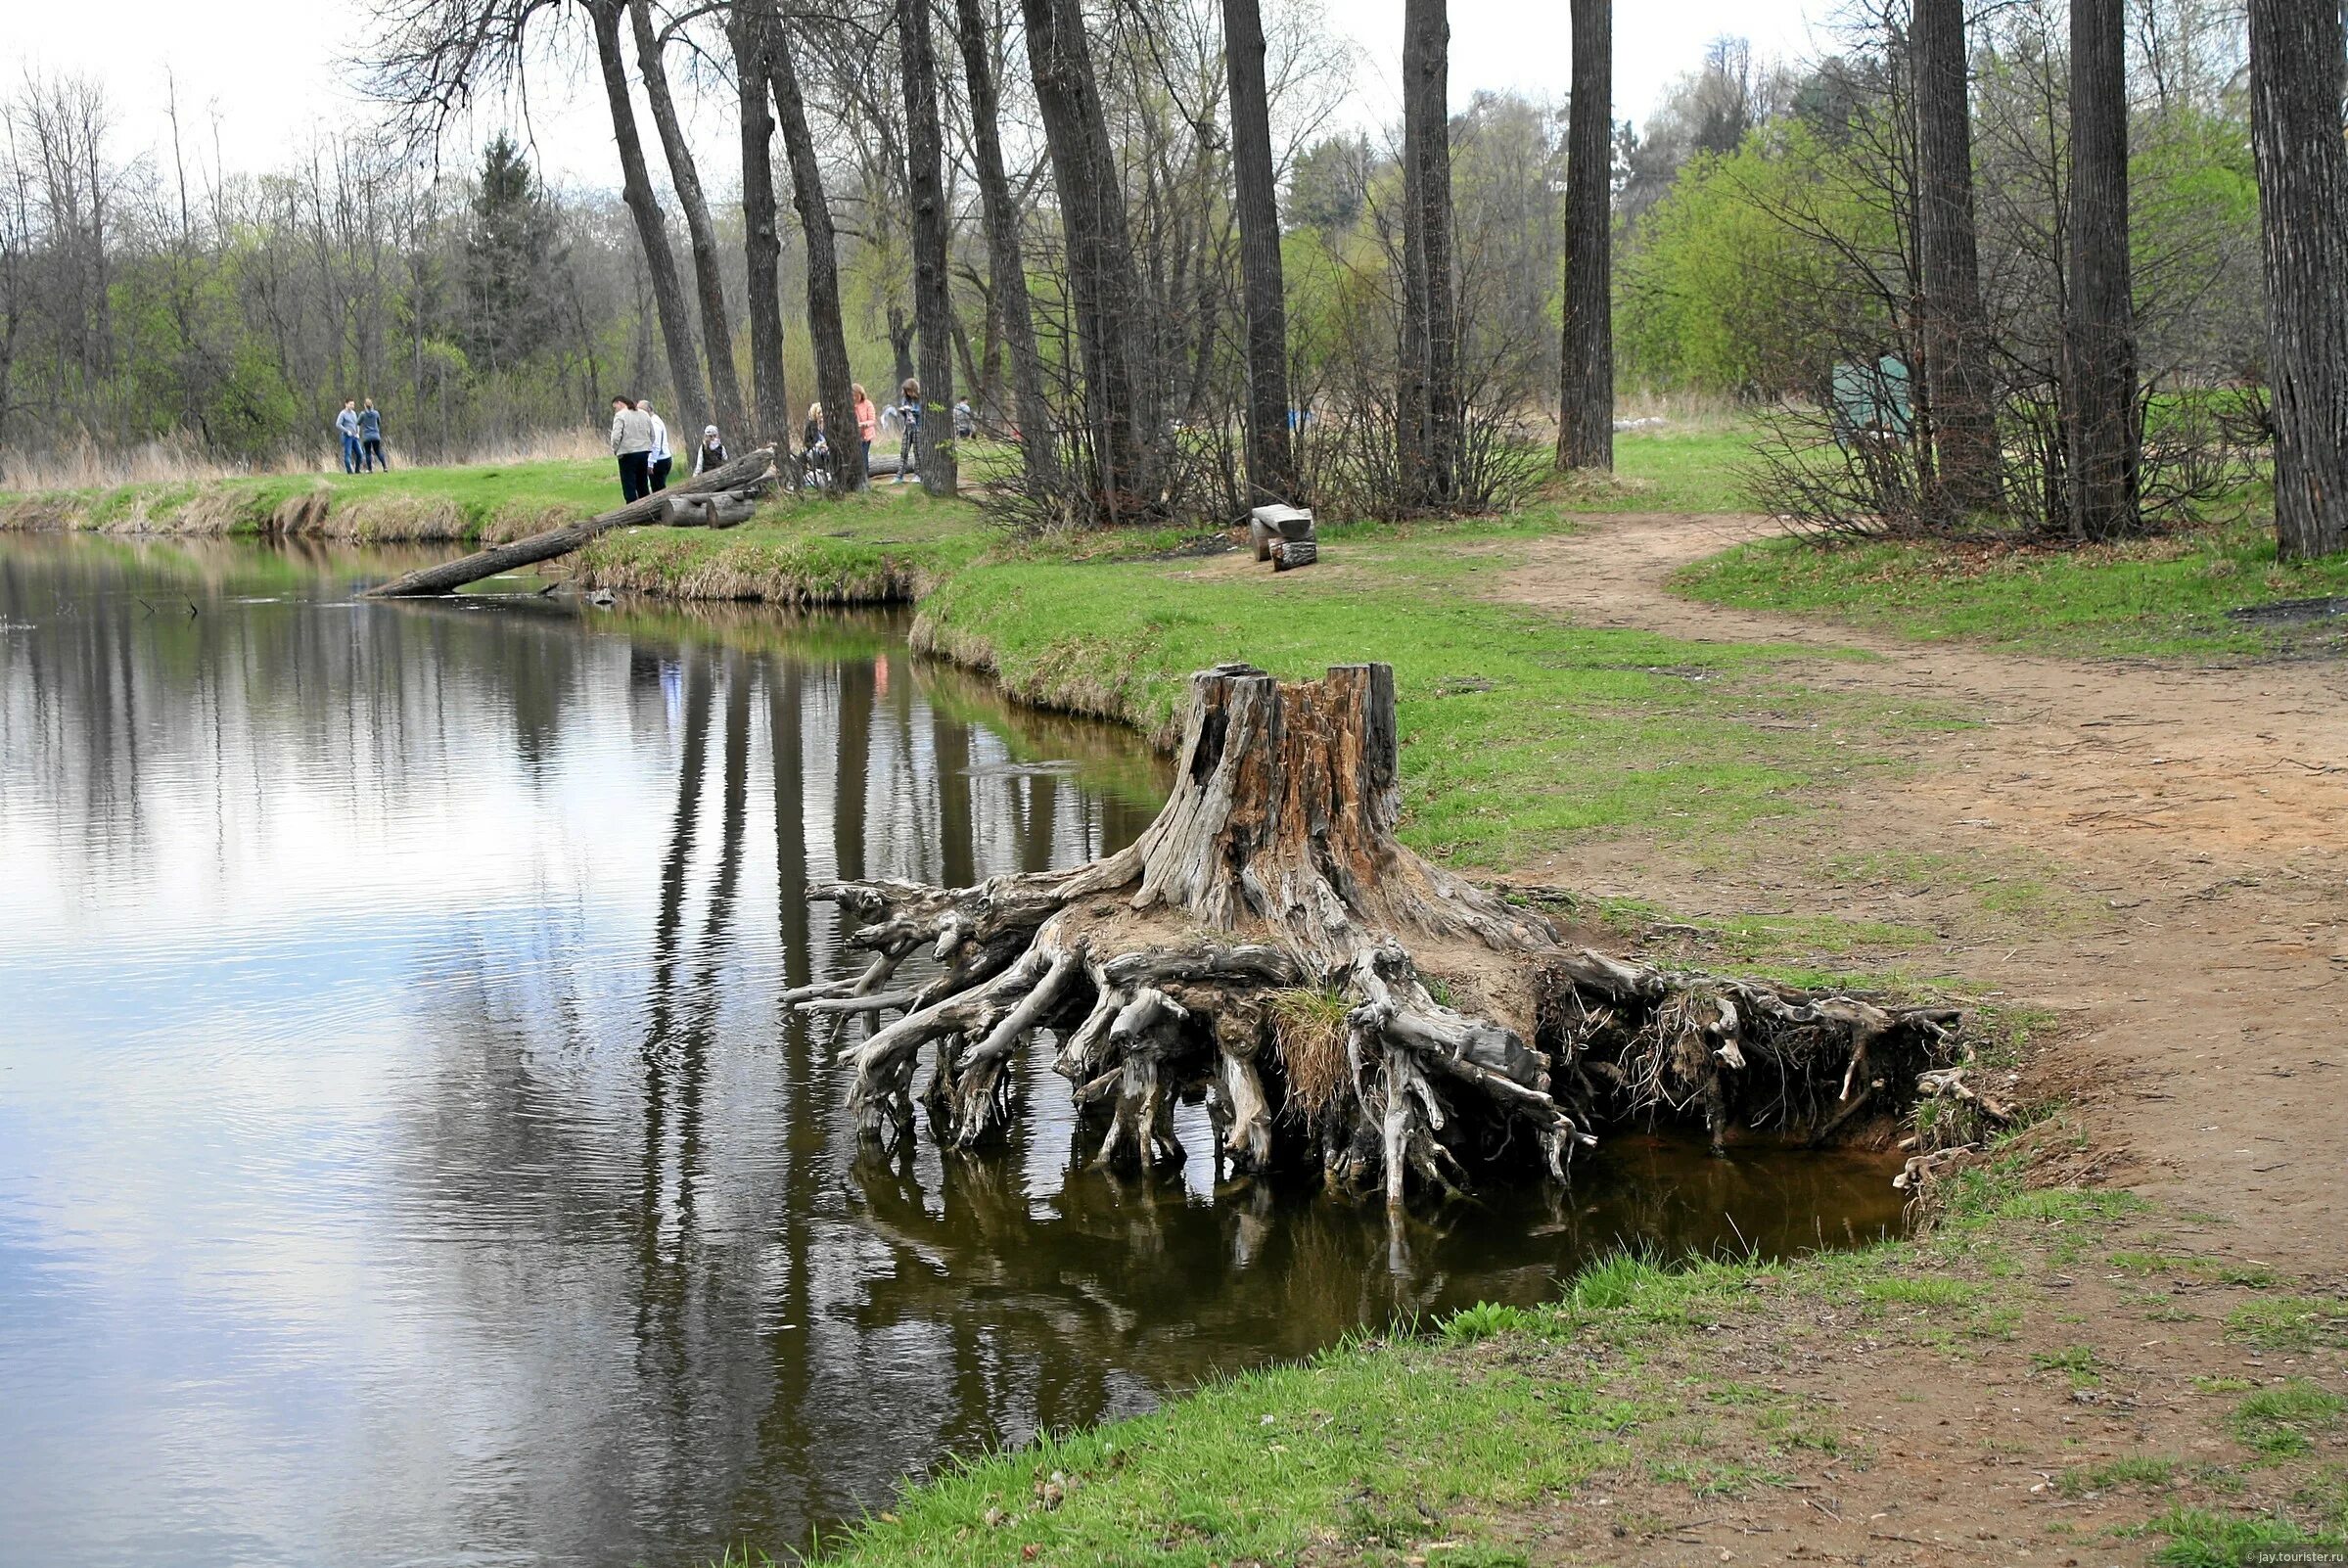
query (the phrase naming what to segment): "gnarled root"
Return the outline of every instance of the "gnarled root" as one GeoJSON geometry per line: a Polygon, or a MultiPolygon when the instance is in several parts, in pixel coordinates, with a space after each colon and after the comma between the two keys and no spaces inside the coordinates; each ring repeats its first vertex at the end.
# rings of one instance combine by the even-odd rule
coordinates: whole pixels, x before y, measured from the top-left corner
{"type": "MultiPolygon", "coordinates": [[[[1216,1130],[1218,1160],[1243,1172],[1316,1161],[1331,1185],[1380,1193],[1396,1205],[1414,1187],[1455,1191],[1482,1169],[1535,1163],[1560,1181],[1595,1127],[1630,1117],[1701,1120],[1718,1144],[1743,1127],[1822,1139],[1904,1106],[1919,1080],[1953,1061],[1954,1012],[1883,1007],[1762,983],[1667,973],[1561,944],[1544,918],[1457,881],[1404,849],[1392,837],[1398,812],[1392,673],[1375,665],[1333,669],[1326,681],[1284,685],[1235,666],[1198,675],[1174,798],[1135,844],[1089,866],[1003,877],[959,890],[890,880],[821,884],[810,892],[857,923],[846,945],[874,956],[855,978],[800,988],[786,1001],[812,1013],[874,1017],[902,1012],[842,1055],[858,1127],[871,1135],[909,1125],[919,1058],[934,1062],[925,1096],[941,1142],[974,1148],[995,1133],[1013,1111],[1008,1066],[1038,1029],[1059,1040],[1054,1069],[1070,1083],[1104,1162],[1154,1169],[1185,1154],[1174,1130],[1174,1108],[1203,1101],[1216,1130]],[[936,971],[917,985],[895,978],[916,957],[936,971]]],[[[1961,1080],[1924,1080],[1927,1093],[1961,1095],[1961,1080]]]]}

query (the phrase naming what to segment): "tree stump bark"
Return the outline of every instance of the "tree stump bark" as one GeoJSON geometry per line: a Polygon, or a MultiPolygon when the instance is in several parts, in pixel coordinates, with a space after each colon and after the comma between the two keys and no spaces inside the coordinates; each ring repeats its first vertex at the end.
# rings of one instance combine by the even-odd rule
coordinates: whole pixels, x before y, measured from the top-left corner
{"type": "Polygon", "coordinates": [[[1917,1075],[1954,1062],[1956,1013],[1810,994],[1760,982],[1666,973],[1564,944],[1545,917],[1451,876],[1399,844],[1398,736],[1392,668],[1375,664],[1332,668],[1323,680],[1287,683],[1238,664],[1194,674],[1174,797],[1134,845],[1088,865],[944,890],[891,879],[818,884],[809,892],[859,922],[847,945],[874,956],[861,974],[787,992],[785,1002],[812,1012],[898,1017],[842,1053],[860,1129],[873,1136],[911,1130],[914,1079],[926,1050],[932,1073],[923,1096],[940,1141],[966,1149],[990,1138],[1015,1110],[1006,1065],[1032,1030],[1052,1029],[1094,1158],[1147,1168],[1184,1156],[1171,1126],[1177,1101],[1205,1101],[1225,1157],[1240,1171],[1317,1165],[1331,1185],[1402,1200],[1411,1188],[1459,1189],[1492,1171],[1534,1164],[1557,1180],[1599,1127],[1640,1117],[1701,1120],[1718,1143],[1742,1126],[1806,1137],[1850,1127],[1862,1100],[1888,1116],[1911,1099],[1917,1075]],[[899,965],[924,950],[940,971],[920,986],[894,986],[899,965]]]}

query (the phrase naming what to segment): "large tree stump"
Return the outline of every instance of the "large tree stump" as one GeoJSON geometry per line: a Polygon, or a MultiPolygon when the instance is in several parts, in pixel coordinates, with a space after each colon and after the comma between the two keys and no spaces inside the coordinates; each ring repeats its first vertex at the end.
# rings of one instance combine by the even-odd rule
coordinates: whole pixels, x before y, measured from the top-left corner
{"type": "Polygon", "coordinates": [[[1333,668],[1323,680],[1284,684],[1249,666],[1227,666],[1194,674],[1174,797],[1134,845],[1088,865],[948,890],[891,880],[819,884],[809,892],[859,922],[847,944],[874,956],[861,974],[790,992],[784,1000],[811,1012],[897,1018],[841,1053],[855,1070],[850,1097],[865,1133],[910,1130],[920,1060],[932,1064],[924,1097],[942,1141],[970,1148],[996,1132],[1013,1109],[1006,1066],[1032,1030],[1052,1029],[1096,1158],[1149,1167],[1183,1157],[1171,1124],[1176,1102],[1205,1100],[1225,1156],[1240,1170],[1315,1164],[1333,1185],[1402,1198],[1414,1184],[1451,1190],[1491,1168],[1535,1163],[1558,1180],[1597,1128],[1641,1116],[1701,1121],[1718,1143],[1741,1127],[1815,1138],[1897,1114],[1920,1073],[1953,1062],[1955,1013],[1809,994],[1765,983],[1662,972],[1563,944],[1546,918],[1448,874],[1399,844],[1398,735],[1390,666],[1333,668]],[[893,984],[900,964],[924,951],[940,971],[918,987],[893,984]]]}

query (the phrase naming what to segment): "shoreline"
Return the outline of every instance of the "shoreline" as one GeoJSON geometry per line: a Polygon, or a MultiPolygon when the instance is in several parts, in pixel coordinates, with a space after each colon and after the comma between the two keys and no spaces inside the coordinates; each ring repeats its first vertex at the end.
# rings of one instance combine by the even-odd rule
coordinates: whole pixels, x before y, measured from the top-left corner
{"type": "MultiPolygon", "coordinates": [[[[1937,1228],[1877,1247],[1773,1264],[1606,1265],[1571,1282],[1543,1309],[1474,1309],[1425,1332],[1383,1336],[1171,1397],[1156,1412],[949,1468],[816,1555],[840,1563],[1123,1562],[1144,1541],[1168,1563],[1359,1561],[1481,1568],[1543,1561],[1572,1542],[1606,1561],[1648,1561],[1690,1535],[1744,1552],[1755,1529],[1800,1529],[1890,1561],[2003,1560],[2011,1545],[2059,1549],[2080,1520],[2231,1561],[2238,1545],[2332,1544],[2348,1526],[2339,1475],[2343,1318],[2331,1284],[2260,1265],[2261,1237],[2101,1186],[2111,1169],[2055,1082],[2034,1084],[2041,1119],[1948,1185],[1937,1228]],[[1995,1384],[2012,1416],[1986,1429],[1971,1389],[1995,1384]],[[1986,1469],[1965,1449],[1994,1438],[2006,1446],[1986,1469]],[[1916,1385],[1898,1371],[1935,1365],[1955,1374],[1916,1385]]],[[[1554,794],[1599,793],[1629,766],[1645,799],[1617,800],[1596,829],[1671,845],[1679,807],[1710,813],[1691,831],[1726,839],[1814,793],[1826,802],[1908,731],[1865,711],[1829,703],[1789,720],[1781,656],[1625,633],[1568,632],[1525,655],[1535,623],[1490,602],[1475,551],[1556,528],[1348,529],[1338,561],[1276,580],[1230,561],[1025,555],[958,506],[900,496],[792,507],[731,532],[648,529],[607,536],[572,561],[572,580],[673,604],[912,605],[916,648],[990,677],[1014,701],[1127,724],[1167,750],[1181,675],[1230,648],[1285,674],[1320,659],[1334,636],[1411,642],[1414,842],[1483,878],[1542,863],[1541,845],[1585,843],[1588,822],[1552,823],[1523,806],[1526,781],[1554,794]],[[1748,788],[1691,735],[1725,723],[1737,749],[1769,745],[1767,779],[1748,788]],[[1525,713],[1567,713],[1572,746],[1523,765],[1525,713]],[[1541,686],[1538,670],[1578,656],[1594,684],[1541,686]],[[1519,762],[1498,789],[1460,763],[1519,762]],[[1661,703],[1683,707],[1677,728],[1639,727],[1661,703]],[[1591,769],[1581,754],[1645,746],[1591,769]]],[[[1845,925],[1701,962],[1766,973],[1865,968],[1916,943],[1845,925]]],[[[1586,912],[1621,940],[1656,914],[1590,899],[1586,912]]],[[[332,505],[292,536],[394,543],[395,533],[336,532],[332,505]]],[[[237,530],[120,526],[76,530],[169,539],[237,530]]]]}

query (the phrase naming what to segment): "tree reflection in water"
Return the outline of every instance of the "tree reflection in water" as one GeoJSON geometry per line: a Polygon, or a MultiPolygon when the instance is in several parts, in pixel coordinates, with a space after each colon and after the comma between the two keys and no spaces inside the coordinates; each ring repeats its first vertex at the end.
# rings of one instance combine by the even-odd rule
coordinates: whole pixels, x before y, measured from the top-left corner
{"type": "Polygon", "coordinates": [[[1488,1299],[1528,1301],[1608,1247],[1774,1249],[1865,1238],[1896,1219],[1884,1172],[1865,1161],[1707,1158],[1680,1142],[1618,1136],[1560,1194],[1544,1187],[1415,1215],[1396,1249],[1381,1216],[1264,1184],[1219,1182],[1202,1118],[1183,1126],[1192,1166],[1153,1184],[1072,1168],[1068,1098],[1040,1039],[1014,1074],[1036,1107],[987,1158],[858,1147],[847,1130],[826,1022],[781,1017],[773,997],[841,964],[834,910],[806,903],[809,880],[881,874],[949,882],[1090,859],[1132,839],[1156,808],[1159,766],[1122,733],[1010,709],[971,677],[914,661],[887,619],[594,613],[558,600],[352,606],[347,555],[14,539],[0,543],[0,869],[16,898],[0,951],[0,1508],[27,1556],[105,1562],[500,1557],[584,1563],[693,1561],[743,1536],[780,1551],[947,1455],[1133,1410],[1209,1372],[1313,1350],[1352,1328],[1488,1299]]]}

